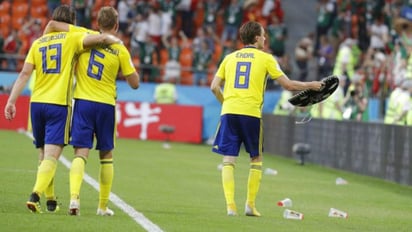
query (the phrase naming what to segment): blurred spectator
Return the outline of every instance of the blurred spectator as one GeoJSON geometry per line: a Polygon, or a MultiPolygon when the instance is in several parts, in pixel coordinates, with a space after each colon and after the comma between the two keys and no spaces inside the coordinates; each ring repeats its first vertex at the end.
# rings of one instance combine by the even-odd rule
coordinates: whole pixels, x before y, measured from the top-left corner
{"type": "Polygon", "coordinates": [[[344,110],[343,117],[344,119],[360,121],[367,121],[368,116],[366,110],[367,110],[368,102],[368,96],[365,95],[364,86],[362,82],[363,81],[358,78],[354,78],[352,83],[348,90],[348,94],[345,98],[344,105],[344,110]]]}
{"type": "Polygon", "coordinates": [[[280,57],[284,56],[286,48],[285,43],[286,38],[287,40],[287,30],[286,26],[282,23],[281,23],[279,19],[276,15],[272,15],[270,22],[270,23],[267,27],[267,31],[269,42],[269,47],[271,51],[275,56],[280,57]]]}
{"type": "Polygon", "coordinates": [[[217,35],[215,30],[212,29],[214,28],[208,27],[205,28],[206,36],[206,40],[208,44],[209,49],[213,54],[216,50],[216,46],[222,46],[221,43],[221,41],[218,35],[217,35]]]}
{"type": "Polygon", "coordinates": [[[194,35],[193,30],[195,29],[194,18],[194,13],[198,3],[198,0],[181,0],[177,6],[176,7],[179,17],[180,15],[181,28],[185,34],[188,38],[193,38],[194,35]]]}
{"type": "MultiPolygon", "coordinates": [[[[399,17],[397,17],[394,21],[394,27],[395,31],[399,34],[399,38],[401,42],[401,44],[406,50],[409,54],[412,50],[412,7],[403,7],[400,11],[399,17]]],[[[410,79],[412,79],[412,56],[409,55],[406,62],[406,69],[405,78],[410,79]]]]}
{"type": "Polygon", "coordinates": [[[137,1],[136,4],[136,10],[135,8],[136,14],[140,14],[144,16],[145,17],[147,17],[149,14],[149,12],[152,6],[151,3],[151,1],[137,1]]]}
{"type": "Polygon", "coordinates": [[[48,12],[49,18],[53,17],[52,16],[53,11],[59,6],[61,5],[61,0],[47,0],[48,12]]]}
{"type": "Polygon", "coordinates": [[[393,44],[393,46],[390,54],[390,58],[388,58],[388,67],[389,83],[392,90],[396,87],[396,83],[400,83],[403,78],[405,78],[406,68],[406,61],[408,57],[408,53],[403,45],[398,38],[393,44]]]}
{"type": "Polygon", "coordinates": [[[158,5],[153,5],[149,10],[149,14],[147,19],[148,27],[148,34],[151,38],[154,45],[155,45],[155,49],[157,56],[157,64],[160,64],[160,55],[162,32],[162,18],[160,8],[158,5]]]}
{"type": "Polygon", "coordinates": [[[313,36],[314,35],[310,34],[300,40],[297,45],[295,49],[295,59],[297,66],[299,70],[298,79],[300,81],[307,81],[309,70],[308,71],[309,61],[311,60],[313,52],[313,36]]]}
{"type": "Polygon", "coordinates": [[[182,30],[178,33],[182,40],[182,45],[179,44],[179,39],[178,37],[173,35],[169,37],[163,37],[163,42],[167,50],[168,58],[167,63],[166,61],[165,68],[164,81],[169,81],[169,79],[174,79],[176,83],[180,83],[181,75],[181,70],[180,57],[182,49],[189,46],[187,40],[187,38],[182,30]]]}
{"type": "Polygon", "coordinates": [[[208,44],[206,41],[202,41],[200,50],[194,52],[194,57],[192,65],[193,77],[193,84],[199,86],[204,86],[207,84],[208,78],[207,80],[208,74],[209,66],[212,59],[212,53],[209,48],[208,44]]]}
{"type": "Polygon", "coordinates": [[[157,70],[153,61],[156,54],[155,48],[155,44],[152,40],[152,38],[148,35],[142,47],[139,49],[140,71],[141,80],[145,82],[157,82],[157,75],[158,70],[157,70]]]}
{"type": "Polygon", "coordinates": [[[355,45],[356,41],[350,38],[347,38],[340,46],[338,51],[337,54],[333,71],[333,75],[339,76],[339,77],[344,79],[346,84],[344,88],[344,93],[346,96],[347,90],[355,73],[355,58],[352,52],[352,47],[355,45]]]}
{"type": "MultiPolygon", "coordinates": [[[[352,21],[353,17],[352,13],[352,9],[350,5],[346,6],[342,6],[338,9],[337,16],[335,16],[332,22],[331,32],[334,37],[334,38],[339,39],[336,45],[340,44],[341,43],[347,38],[354,38],[356,39],[354,35],[352,29],[353,23],[352,21]]],[[[345,3],[348,4],[350,3],[345,3]]]]}
{"type": "Polygon", "coordinates": [[[391,93],[389,97],[385,113],[384,119],[384,123],[387,124],[396,124],[396,119],[399,118],[400,113],[399,113],[401,108],[402,110],[401,102],[403,102],[405,98],[409,97],[408,89],[407,88],[407,84],[404,80],[398,79],[395,84],[395,88],[391,93]]]}
{"type": "MultiPolygon", "coordinates": [[[[408,100],[406,107],[405,105],[404,109],[406,113],[406,125],[408,126],[412,126],[412,101],[411,97],[409,97],[409,102],[408,100]]],[[[411,96],[412,94],[412,85],[408,90],[409,94],[408,92],[409,96],[411,96]]]]}
{"type": "Polygon", "coordinates": [[[216,30],[216,21],[218,16],[219,8],[221,7],[219,1],[217,0],[206,0],[208,1],[204,1],[202,6],[204,10],[204,14],[203,25],[204,26],[208,28],[213,28],[211,29],[216,30]]]}
{"type": "Polygon", "coordinates": [[[164,20],[171,23],[168,27],[169,27],[168,31],[169,30],[176,26],[175,21],[176,23],[177,17],[176,19],[177,11],[176,9],[177,5],[182,1],[180,0],[161,0],[160,3],[162,14],[162,16],[163,20],[164,20]]]}
{"type": "Polygon", "coordinates": [[[393,115],[393,119],[392,124],[402,125],[406,125],[408,121],[408,112],[412,110],[411,98],[410,98],[412,91],[412,80],[407,79],[403,81],[401,85],[402,89],[402,91],[398,96],[397,100],[398,102],[395,109],[395,114],[393,115]]]}
{"type": "Polygon", "coordinates": [[[156,85],[154,95],[155,102],[159,104],[176,104],[178,97],[176,87],[176,79],[172,78],[169,78],[168,80],[162,83],[156,85]]]}
{"type": "Polygon", "coordinates": [[[174,7],[173,1],[169,1],[169,4],[166,4],[166,2],[161,2],[160,1],[159,6],[161,21],[161,27],[160,32],[161,36],[169,36],[172,32],[171,28],[172,29],[174,13],[173,7],[174,7]]]}
{"type": "Polygon", "coordinates": [[[147,35],[148,37],[148,32],[149,28],[148,23],[145,17],[141,14],[137,14],[131,24],[128,30],[128,33],[131,34],[131,43],[130,41],[131,47],[131,53],[132,57],[137,57],[146,40],[147,35]]]}
{"type": "Polygon", "coordinates": [[[276,15],[280,22],[283,23],[284,12],[281,4],[281,0],[265,0],[262,6],[262,10],[261,8],[262,14],[261,12],[263,18],[270,19],[272,15],[276,15]]]}
{"type": "Polygon", "coordinates": [[[332,25],[337,12],[335,4],[330,0],[318,0],[317,13],[316,35],[315,47],[316,51],[319,49],[320,37],[327,35],[332,25]]]}
{"type": "Polygon", "coordinates": [[[386,45],[387,44],[389,40],[388,35],[389,37],[389,30],[388,26],[384,23],[384,16],[381,14],[374,19],[374,21],[370,27],[369,33],[370,35],[370,48],[383,52],[385,51],[386,45]]]}
{"type": "Polygon", "coordinates": [[[88,6],[88,0],[74,0],[74,6],[76,13],[76,24],[83,27],[90,27],[90,9],[88,6]]]}
{"type": "Polygon", "coordinates": [[[330,43],[328,35],[324,35],[320,37],[320,44],[319,48],[317,52],[317,61],[318,59],[317,66],[318,70],[317,79],[319,80],[323,78],[332,74],[334,57],[335,56],[335,52],[332,44],[330,43]]]}
{"type": "Polygon", "coordinates": [[[372,60],[371,64],[373,65],[372,68],[373,80],[371,92],[374,96],[384,96],[383,92],[384,90],[387,86],[386,78],[387,74],[387,67],[386,69],[387,60],[386,56],[383,52],[379,51],[375,51],[372,56],[372,60]]]}
{"type": "Polygon", "coordinates": [[[241,24],[245,23],[249,21],[256,21],[260,20],[260,17],[261,9],[258,8],[258,1],[256,0],[244,0],[243,3],[243,15],[241,24]]]}
{"type": "Polygon", "coordinates": [[[262,17],[267,18],[265,19],[269,20],[271,15],[272,10],[273,12],[275,8],[275,1],[273,0],[264,0],[263,5],[261,9],[261,11],[262,17]]]}
{"type": "MultiPolygon", "coordinates": [[[[369,3],[372,11],[371,12],[372,15],[377,15],[382,13],[384,8],[387,1],[388,0],[374,0],[369,3]]],[[[409,0],[404,0],[404,4],[408,4],[409,0]]]]}
{"type": "Polygon", "coordinates": [[[24,40],[22,43],[21,53],[25,55],[28,51],[32,43],[43,34],[41,23],[42,22],[38,19],[30,18],[27,22],[23,24],[21,31],[23,32],[22,36],[24,40]]]}
{"type": "Polygon", "coordinates": [[[357,15],[357,31],[358,45],[360,49],[362,52],[366,52],[369,47],[370,42],[369,39],[368,30],[368,26],[366,16],[363,12],[362,14],[357,15]]]}
{"type": "Polygon", "coordinates": [[[229,40],[227,39],[233,40],[237,40],[237,32],[240,25],[243,19],[243,14],[242,7],[241,3],[237,0],[231,0],[229,6],[225,8],[224,15],[224,24],[221,39],[222,42],[229,40]]]}
{"type": "Polygon", "coordinates": [[[331,41],[334,47],[335,52],[337,50],[338,50],[340,43],[342,43],[347,35],[345,32],[345,16],[346,12],[344,11],[338,11],[338,15],[337,16],[333,21],[331,31],[331,41]]]}
{"type": "Polygon", "coordinates": [[[226,55],[227,55],[235,51],[237,47],[237,40],[227,40],[223,45],[221,54],[219,60],[217,64],[217,66],[219,66],[221,62],[222,62],[226,55]]]}
{"type": "Polygon", "coordinates": [[[19,50],[21,46],[21,42],[19,38],[18,37],[17,30],[12,30],[11,33],[6,39],[4,43],[3,50],[7,57],[6,59],[7,61],[7,70],[12,71],[16,71],[17,65],[17,57],[19,50]]]}
{"type": "Polygon", "coordinates": [[[209,51],[212,53],[214,52],[215,45],[219,40],[217,36],[212,28],[209,28],[199,27],[197,30],[195,38],[193,38],[192,43],[193,52],[196,52],[202,49],[202,43],[205,42],[207,43],[209,51]]]}
{"type": "Polygon", "coordinates": [[[126,0],[120,0],[118,3],[117,7],[119,24],[119,32],[125,35],[127,34],[129,25],[128,16],[129,12],[132,10],[126,0]]]}

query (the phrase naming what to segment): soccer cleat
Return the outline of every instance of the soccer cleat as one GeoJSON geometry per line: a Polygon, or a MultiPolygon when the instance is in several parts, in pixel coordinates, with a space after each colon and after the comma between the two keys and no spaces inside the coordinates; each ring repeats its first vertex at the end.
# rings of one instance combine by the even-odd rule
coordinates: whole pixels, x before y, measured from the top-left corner
{"type": "Polygon", "coordinates": [[[40,198],[38,194],[34,192],[30,195],[30,196],[29,200],[26,203],[26,205],[31,212],[36,213],[42,213],[41,208],[40,202],[40,198]]]}
{"type": "Polygon", "coordinates": [[[98,207],[97,212],[96,214],[102,216],[113,216],[114,214],[114,213],[111,209],[107,208],[105,209],[107,210],[104,210],[99,208],[98,207]]]}
{"type": "Polygon", "coordinates": [[[260,217],[261,215],[256,209],[253,205],[253,207],[248,205],[247,203],[245,206],[245,215],[248,216],[253,216],[260,217]]]}
{"type": "Polygon", "coordinates": [[[227,207],[227,215],[230,216],[237,216],[237,214],[236,205],[234,204],[228,204],[227,207]]]}
{"type": "Polygon", "coordinates": [[[75,216],[79,216],[80,214],[80,205],[79,200],[70,200],[69,211],[69,215],[75,216]]]}
{"type": "Polygon", "coordinates": [[[47,200],[46,204],[47,206],[47,212],[54,213],[58,211],[59,211],[59,205],[58,205],[56,200],[47,200]]]}

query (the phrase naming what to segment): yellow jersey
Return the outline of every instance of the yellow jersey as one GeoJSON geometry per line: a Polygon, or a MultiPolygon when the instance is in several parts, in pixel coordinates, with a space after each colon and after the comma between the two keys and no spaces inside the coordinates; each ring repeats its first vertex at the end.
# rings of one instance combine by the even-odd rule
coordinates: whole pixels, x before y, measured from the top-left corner
{"type": "MultiPolygon", "coordinates": [[[[76,85],[74,93],[74,98],[115,105],[116,95],[116,81],[119,69],[120,68],[125,76],[132,74],[135,70],[130,54],[126,47],[122,44],[113,44],[113,45],[90,49],[80,54],[76,70],[76,85]]],[[[99,34],[99,32],[76,26],[70,25],[68,30],[71,32],[86,32],[90,34],[99,34]]]]}
{"type": "Polygon", "coordinates": [[[261,118],[262,114],[262,110],[266,85],[267,75],[272,79],[276,79],[284,74],[274,57],[270,54],[253,47],[245,47],[226,56],[217,70],[216,76],[225,81],[223,92],[224,102],[223,100],[221,115],[228,114],[238,114],[252,116],[261,118]]]}
{"type": "Polygon", "coordinates": [[[120,68],[124,77],[135,72],[135,68],[128,50],[123,44],[112,44],[112,45],[88,50],[80,55],[76,70],[76,85],[74,94],[74,98],[115,105],[116,97],[116,80],[120,68]]]}
{"type": "Polygon", "coordinates": [[[76,55],[83,49],[83,40],[86,35],[85,33],[54,32],[44,35],[34,41],[26,57],[25,62],[29,63],[34,65],[35,73],[36,77],[31,98],[31,102],[47,103],[61,105],[71,105],[71,101],[73,84],[73,73],[76,55]]]}

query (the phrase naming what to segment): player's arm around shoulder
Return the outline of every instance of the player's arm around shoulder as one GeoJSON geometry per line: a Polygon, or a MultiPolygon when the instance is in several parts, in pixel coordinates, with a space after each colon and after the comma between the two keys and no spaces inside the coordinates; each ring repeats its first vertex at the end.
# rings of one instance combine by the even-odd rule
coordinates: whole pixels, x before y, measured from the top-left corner
{"type": "Polygon", "coordinates": [[[113,44],[122,43],[122,41],[118,38],[115,36],[108,34],[102,33],[104,34],[89,34],[84,37],[83,42],[83,47],[85,48],[89,48],[100,45],[109,45],[113,44]]]}

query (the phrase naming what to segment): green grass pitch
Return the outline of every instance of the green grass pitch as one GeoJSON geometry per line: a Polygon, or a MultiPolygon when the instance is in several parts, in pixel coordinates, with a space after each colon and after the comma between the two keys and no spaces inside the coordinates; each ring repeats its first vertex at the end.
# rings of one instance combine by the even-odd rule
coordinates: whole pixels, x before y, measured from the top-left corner
{"type": "MultiPolygon", "coordinates": [[[[243,208],[246,197],[246,187],[248,171],[248,156],[243,150],[235,168],[237,206],[240,215],[235,217],[227,217],[218,166],[222,157],[211,152],[211,146],[173,143],[170,149],[164,149],[161,142],[118,139],[114,154],[115,174],[112,192],[164,231],[188,232],[203,231],[314,231],[318,232],[343,231],[412,231],[412,187],[397,184],[378,179],[321,167],[313,164],[298,165],[298,161],[268,154],[264,156],[264,168],[271,168],[278,171],[277,175],[263,175],[260,190],[256,204],[263,216],[259,218],[243,216],[243,208]],[[283,208],[276,205],[277,201],[287,197],[294,201],[291,209],[304,213],[304,220],[288,220],[283,218],[283,208]],[[348,219],[327,217],[331,207],[346,211],[349,215],[348,219]],[[348,181],[348,185],[336,185],[335,180],[339,176],[348,181]]],[[[0,131],[0,181],[1,185],[0,222],[1,231],[145,231],[142,226],[111,202],[110,206],[117,214],[112,217],[100,217],[95,215],[98,201],[98,192],[84,181],[81,192],[81,217],[67,216],[69,200],[69,182],[68,169],[60,162],[56,175],[56,194],[61,205],[60,211],[55,214],[33,214],[27,210],[25,204],[34,184],[37,165],[37,152],[31,142],[25,135],[12,131],[0,131]]],[[[97,181],[99,168],[97,151],[92,150],[86,168],[86,173],[97,181]]],[[[73,155],[73,147],[67,146],[62,154],[70,161],[73,155]]]]}

